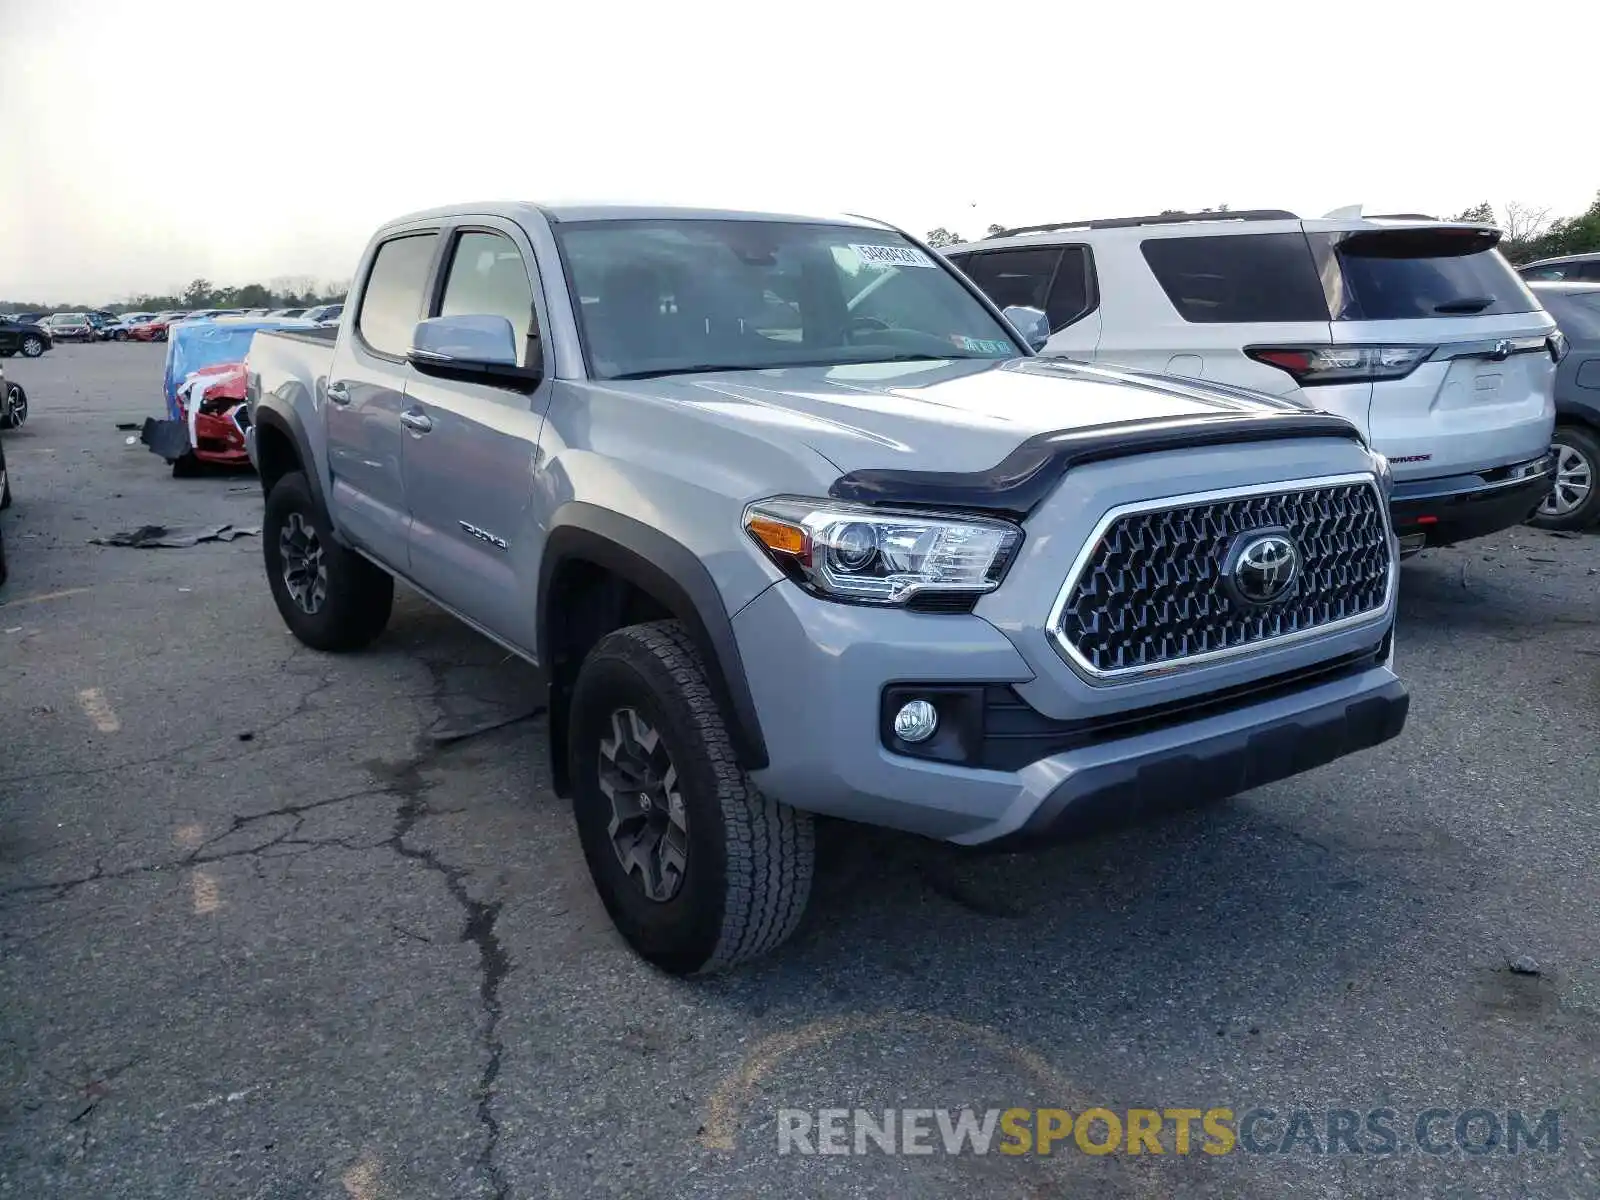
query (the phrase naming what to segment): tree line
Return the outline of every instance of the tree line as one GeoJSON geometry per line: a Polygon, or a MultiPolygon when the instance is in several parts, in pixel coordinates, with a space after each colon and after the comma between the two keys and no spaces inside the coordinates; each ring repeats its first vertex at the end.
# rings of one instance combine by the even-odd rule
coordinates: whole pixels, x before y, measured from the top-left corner
{"type": "Polygon", "coordinates": [[[1584,213],[1573,216],[1552,218],[1550,208],[1536,208],[1514,201],[1504,205],[1503,217],[1498,217],[1492,203],[1485,201],[1464,210],[1450,219],[1494,224],[1503,231],[1500,250],[1514,263],[1519,265],[1545,258],[1600,251],[1600,191],[1584,213]]]}
{"type": "Polygon", "coordinates": [[[265,283],[252,283],[240,286],[219,286],[204,278],[196,278],[180,291],[164,294],[142,293],[108,304],[82,303],[46,303],[16,300],[0,300],[0,312],[61,312],[110,311],[114,313],[209,309],[306,307],[342,302],[348,293],[349,281],[324,282],[310,276],[282,276],[265,283]]]}

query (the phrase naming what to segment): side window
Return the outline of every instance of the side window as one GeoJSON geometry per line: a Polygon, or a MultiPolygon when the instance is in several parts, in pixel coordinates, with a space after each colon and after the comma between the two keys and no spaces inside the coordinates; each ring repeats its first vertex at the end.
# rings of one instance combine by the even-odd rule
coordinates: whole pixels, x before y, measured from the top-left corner
{"type": "Polygon", "coordinates": [[[362,340],[373,350],[395,356],[404,356],[410,347],[415,326],[421,316],[424,290],[438,234],[430,233],[398,236],[379,247],[363,291],[356,326],[362,340]]]}
{"type": "Polygon", "coordinates": [[[1328,322],[1331,314],[1307,238],[1299,233],[1189,237],[1152,238],[1141,242],[1142,253],[1164,292],[1184,321],[1199,323],[1294,322],[1328,322]]]}
{"type": "Polygon", "coordinates": [[[536,337],[533,298],[527,268],[517,247],[509,238],[495,233],[468,231],[457,237],[438,316],[477,315],[502,316],[511,323],[519,346],[528,347],[530,334],[536,337]]]}
{"type": "Polygon", "coordinates": [[[1575,270],[1570,273],[1567,278],[1583,282],[1600,282],[1600,260],[1595,260],[1577,265],[1575,270]]]}
{"type": "Polygon", "coordinates": [[[1046,311],[1051,282],[1063,252],[1055,246],[1010,250],[997,250],[973,254],[962,269],[989,297],[998,307],[1027,306],[1046,311]]]}
{"type": "Polygon", "coordinates": [[[1064,248],[1047,300],[1045,308],[1052,332],[1059,331],[1095,310],[1097,299],[1090,252],[1086,246],[1069,246],[1064,248]]]}
{"type": "Polygon", "coordinates": [[[1534,281],[1561,281],[1568,278],[1567,272],[1568,268],[1564,265],[1554,265],[1545,267],[1524,269],[1521,274],[1525,280],[1534,281]]]}

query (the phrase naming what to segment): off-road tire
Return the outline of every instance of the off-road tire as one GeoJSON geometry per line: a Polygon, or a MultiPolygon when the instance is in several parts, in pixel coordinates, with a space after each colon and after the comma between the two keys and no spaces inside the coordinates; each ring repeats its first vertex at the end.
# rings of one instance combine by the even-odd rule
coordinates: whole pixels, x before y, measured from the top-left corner
{"type": "Polygon", "coordinates": [[[572,698],[567,749],[579,837],[599,896],[623,938],[645,959],[674,974],[712,974],[773,950],[792,934],[801,921],[811,889],[816,854],[812,816],[765,797],[740,768],[698,650],[681,622],[669,620],[625,627],[603,637],[582,663],[572,698]],[[600,788],[601,741],[610,736],[612,712],[632,707],[659,733],[676,771],[687,817],[688,852],[681,886],[668,901],[651,900],[636,878],[624,871],[608,830],[613,807],[600,788]]]}
{"type": "Polygon", "coordinates": [[[266,502],[262,533],[264,561],[274,600],[289,630],[304,644],[321,651],[340,652],[361,649],[381,634],[389,620],[393,599],[393,580],[390,575],[334,539],[331,524],[301,472],[289,472],[276,481],[266,502]],[[307,612],[292,598],[284,572],[279,538],[295,513],[316,534],[326,569],[326,592],[315,612],[307,612]]]}

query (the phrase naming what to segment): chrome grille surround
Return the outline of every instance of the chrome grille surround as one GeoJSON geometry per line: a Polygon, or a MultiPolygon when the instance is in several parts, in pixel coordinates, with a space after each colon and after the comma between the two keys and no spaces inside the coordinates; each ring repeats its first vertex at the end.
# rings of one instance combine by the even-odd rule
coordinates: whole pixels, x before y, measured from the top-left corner
{"type": "Polygon", "coordinates": [[[1130,503],[1112,508],[1099,519],[1073,564],[1053,604],[1046,626],[1051,642],[1074,670],[1091,683],[1116,683],[1180,671],[1329,634],[1376,620],[1391,608],[1398,575],[1387,505],[1374,475],[1359,473],[1281,481],[1130,503]],[[1243,610],[1222,587],[1226,550],[1241,531],[1287,526],[1302,553],[1301,578],[1289,600],[1243,610]]]}

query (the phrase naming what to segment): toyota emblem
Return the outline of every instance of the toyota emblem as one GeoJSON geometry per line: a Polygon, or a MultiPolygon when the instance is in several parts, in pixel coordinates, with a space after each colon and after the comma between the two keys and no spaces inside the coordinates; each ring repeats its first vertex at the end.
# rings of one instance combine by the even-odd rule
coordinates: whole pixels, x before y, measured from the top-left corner
{"type": "Polygon", "coordinates": [[[1227,578],[1236,597],[1251,605],[1268,604],[1287,596],[1299,576],[1300,552],[1286,531],[1257,531],[1241,535],[1234,543],[1227,578]]]}

